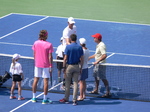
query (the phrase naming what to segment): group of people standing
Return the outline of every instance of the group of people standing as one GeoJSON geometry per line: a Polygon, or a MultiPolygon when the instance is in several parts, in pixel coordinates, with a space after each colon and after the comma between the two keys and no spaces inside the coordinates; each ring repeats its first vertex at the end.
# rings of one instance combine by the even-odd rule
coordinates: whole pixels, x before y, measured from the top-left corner
{"type": "MultiPolygon", "coordinates": [[[[65,87],[65,94],[64,98],[59,100],[59,102],[64,103],[69,103],[70,89],[70,87],[73,81],[73,105],[77,105],[77,101],[83,101],[85,98],[86,85],[86,81],[85,81],[88,77],[88,61],[93,58],[95,58],[93,73],[93,75],[95,79],[95,89],[89,93],[94,94],[98,94],[98,88],[100,79],[102,80],[106,88],[107,92],[102,96],[100,97],[109,97],[111,96],[109,88],[109,84],[106,78],[105,69],[105,68],[101,69],[101,65],[98,63],[102,63],[105,62],[107,56],[106,53],[106,47],[104,43],[102,41],[102,35],[98,33],[97,33],[93,35],[92,36],[97,44],[95,54],[91,56],[90,55],[88,48],[86,46],[86,39],[84,38],[80,38],[79,40],[80,44],[81,45],[77,44],[77,39],[75,22],[73,17],[69,17],[71,18],[68,18],[68,25],[63,31],[63,35],[61,39],[59,40],[63,43],[56,49],[57,59],[62,60],[63,60],[63,63],[58,63],[57,67],[58,71],[58,79],[60,83],[61,81],[61,72],[62,68],[63,70],[64,75],[63,75],[65,87]],[[79,85],[80,94],[78,98],[77,99],[78,91],[78,83],[79,85]]],[[[34,75],[34,79],[32,89],[33,95],[32,102],[37,102],[36,94],[37,84],[41,76],[44,80],[44,92],[42,104],[52,103],[52,101],[47,98],[48,90],[48,82],[50,77],[50,73],[52,73],[53,62],[53,58],[52,53],[54,52],[52,44],[50,42],[46,41],[48,37],[48,32],[45,30],[41,30],[39,34],[39,40],[35,41],[32,47],[35,62],[34,75]]],[[[13,63],[10,68],[10,73],[12,68],[17,66],[16,65],[17,61],[18,61],[19,57],[17,58],[13,58],[13,63]]],[[[13,99],[17,97],[13,96],[13,92],[14,90],[12,85],[11,97],[9,98],[13,99]]],[[[19,76],[23,73],[22,71],[15,73],[19,76]]],[[[13,80],[13,82],[19,82],[22,80],[13,80]]],[[[25,99],[21,96],[21,92],[20,94],[20,98],[25,99]]],[[[13,78],[15,78],[14,73],[11,74],[13,74],[13,78]]]]}

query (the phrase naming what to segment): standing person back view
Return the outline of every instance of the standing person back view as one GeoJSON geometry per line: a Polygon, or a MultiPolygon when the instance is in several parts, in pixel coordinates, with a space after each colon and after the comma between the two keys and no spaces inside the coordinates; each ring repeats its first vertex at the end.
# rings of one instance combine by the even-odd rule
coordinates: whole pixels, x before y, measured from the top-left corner
{"type": "Polygon", "coordinates": [[[63,65],[64,69],[66,72],[66,82],[65,93],[65,97],[62,99],[58,101],[65,103],[68,103],[70,94],[70,84],[72,77],[73,79],[73,84],[74,82],[73,87],[74,85],[73,90],[73,105],[77,105],[77,101],[78,85],[78,79],[79,75],[82,71],[83,61],[83,50],[81,46],[76,43],[77,37],[75,34],[72,34],[70,37],[71,44],[66,46],[66,48],[64,54],[65,54],[64,59],[63,65]]]}
{"type": "Polygon", "coordinates": [[[48,37],[48,32],[45,30],[41,30],[39,34],[39,40],[35,41],[32,47],[33,51],[34,59],[35,63],[34,74],[34,81],[32,87],[33,95],[32,102],[36,102],[37,101],[36,94],[37,84],[39,80],[39,79],[41,76],[44,80],[44,94],[42,104],[52,103],[52,101],[48,100],[47,96],[48,92],[48,83],[50,76],[50,72],[52,72],[52,68],[53,56],[52,57],[53,48],[52,44],[50,42],[46,41],[48,37]]]}

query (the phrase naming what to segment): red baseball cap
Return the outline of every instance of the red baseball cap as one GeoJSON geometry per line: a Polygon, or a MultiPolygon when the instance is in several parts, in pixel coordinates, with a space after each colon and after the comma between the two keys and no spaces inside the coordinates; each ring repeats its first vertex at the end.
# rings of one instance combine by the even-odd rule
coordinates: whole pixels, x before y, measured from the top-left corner
{"type": "Polygon", "coordinates": [[[102,35],[99,33],[97,33],[93,35],[91,36],[93,37],[101,40],[102,39],[102,35]]]}

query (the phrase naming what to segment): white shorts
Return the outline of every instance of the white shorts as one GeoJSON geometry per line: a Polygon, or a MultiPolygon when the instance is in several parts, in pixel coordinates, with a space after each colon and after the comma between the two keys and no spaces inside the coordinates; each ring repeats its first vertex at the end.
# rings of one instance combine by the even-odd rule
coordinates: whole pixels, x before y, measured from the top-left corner
{"type": "Polygon", "coordinates": [[[50,71],[49,73],[50,68],[43,68],[35,67],[34,70],[34,76],[36,77],[49,78],[50,78],[50,71]]]}

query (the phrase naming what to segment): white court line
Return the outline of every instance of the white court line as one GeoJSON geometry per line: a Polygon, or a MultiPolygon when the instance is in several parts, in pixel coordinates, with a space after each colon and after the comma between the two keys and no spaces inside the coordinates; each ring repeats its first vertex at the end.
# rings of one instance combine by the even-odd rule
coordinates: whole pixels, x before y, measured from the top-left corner
{"type": "Polygon", "coordinates": [[[26,28],[27,27],[28,27],[39,22],[44,20],[48,18],[48,16],[46,16],[46,17],[34,22],[27,25],[23,27],[12,32],[5,35],[1,37],[0,38],[1,39],[6,37],[14,33],[26,28]]]}
{"type": "MultiPolygon", "coordinates": [[[[120,55],[126,55],[133,56],[146,57],[150,57],[149,55],[142,55],[134,54],[122,53],[110,52],[106,52],[109,53],[114,53],[120,55]]],[[[93,50],[88,50],[91,52],[96,52],[93,50]]]]}
{"type": "MultiPolygon", "coordinates": [[[[113,53],[108,56],[105,58],[107,59],[114,55],[116,53],[113,53]]],[[[94,66],[92,61],[92,65],[87,68],[90,68],[94,66]]]]}
{"type": "Polygon", "coordinates": [[[130,56],[128,55],[133,56],[146,57],[150,57],[149,55],[143,55],[133,54],[121,53],[116,53],[114,54],[123,55],[127,55],[130,56]]]}
{"type": "Polygon", "coordinates": [[[12,15],[12,13],[11,13],[9,14],[8,14],[4,16],[0,17],[0,19],[2,19],[8,16],[12,15]]]}
{"type": "MultiPolygon", "coordinates": [[[[90,21],[103,22],[115,23],[128,24],[139,25],[150,26],[150,24],[146,24],[134,23],[122,22],[112,21],[100,20],[88,19],[80,18],[76,18],[74,19],[83,20],[90,21]]],[[[24,15],[37,16],[47,16],[45,15],[40,15],[30,14],[16,13],[11,13],[13,14],[24,15]]],[[[68,17],[52,16],[48,16],[50,17],[57,18],[66,18],[67,20],[68,17]]]]}
{"type": "MultiPolygon", "coordinates": [[[[106,53],[113,53],[111,54],[115,53],[113,54],[124,55],[133,56],[146,57],[150,57],[149,55],[142,55],[134,54],[122,53],[108,52],[106,53]]],[[[29,47],[33,46],[28,44],[24,44],[12,43],[4,42],[0,42],[0,44],[16,45],[25,46],[31,46],[29,47]]],[[[88,50],[91,52],[96,52],[93,50],[88,50]]],[[[52,47],[55,49],[57,49],[57,47],[52,47]]]]}
{"type": "MultiPolygon", "coordinates": [[[[3,44],[14,45],[27,46],[31,46],[29,47],[33,46],[29,44],[24,44],[12,43],[4,42],[0,42],[0,44],[3,44]]],[[[57,49],[57,47],[52,47],[55,49],[57,49]]]]}
{"type": "MultiPolygon", "coordinates": [[[[32,101],[30,100],[28,100],[28,101],[19,106],[9,112],[13,112],[18,109],[30,102],[32,101]]],[[[60,83],[54,86],[47,91],[49,91],[62,84],[63,82],[60,83]]],[[[40,94],[36,97],[37,98],[44,94],[44,92],[40,94]]]]}
{"type": "Polygon", "coordinates": [[[4,42],[0,42],[0,44],[5,44],[14,45],[27,46],[33,46],[28,44],[24,44],[12,43],[4,42]]]}
{"type": "Polygon", "coordinates": [[[107,59],[115,54],[115,53],[110,54],[112,55],[107,56],[107,58],[105,59],[107,59]]]}

